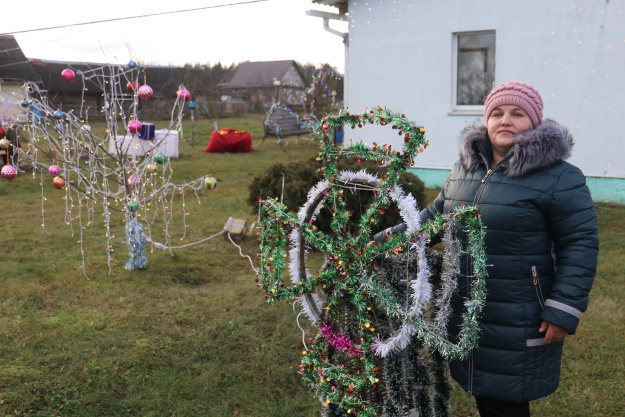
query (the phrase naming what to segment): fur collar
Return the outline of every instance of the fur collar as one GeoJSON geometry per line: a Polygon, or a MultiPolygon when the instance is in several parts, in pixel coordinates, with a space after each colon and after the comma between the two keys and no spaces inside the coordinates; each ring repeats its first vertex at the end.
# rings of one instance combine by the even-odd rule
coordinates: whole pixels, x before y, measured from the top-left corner
{"type": "MultiPolygon", "coordinates": [[[[517,135],[514,147],[510,151],[502,163],[507,166],[506,173],[511,177],[522,177],[541,170],[557,165],[570,157],[574,142],[570,133],[565,127],[550,119],[546,119],[535,128],[517,135]]],[[[487,128],[484,124],[480,123],[465,128],[461,134],[461,153],[460,157],[463,167],[468,170],[474,170],[484,163],[483,158],[487,159],[489,166],[492,160],[492,150],[487,132],[487,128]]]]}

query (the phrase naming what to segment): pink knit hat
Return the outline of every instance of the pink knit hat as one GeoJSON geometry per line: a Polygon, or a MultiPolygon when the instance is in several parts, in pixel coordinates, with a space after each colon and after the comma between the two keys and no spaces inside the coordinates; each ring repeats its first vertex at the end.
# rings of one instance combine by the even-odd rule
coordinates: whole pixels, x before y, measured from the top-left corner
{"type": "Polygon", "coordinates": [[[534,128],[542,122],[543,112],[543,101],[538,91],[531,86],[525,83],[515,81],[511,81],[500,85],[493,89],[488,96],[485,103],[484,118],[487,122],[493,110],[499,106],[504,105],[514,105],[525,110],[532,122],[534,128]]]}

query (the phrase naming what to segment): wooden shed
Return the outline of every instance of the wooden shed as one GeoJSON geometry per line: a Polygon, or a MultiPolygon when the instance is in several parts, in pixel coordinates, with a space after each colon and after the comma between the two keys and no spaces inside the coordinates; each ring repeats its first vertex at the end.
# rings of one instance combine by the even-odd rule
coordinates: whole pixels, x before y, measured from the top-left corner
{"type": "Polygon", "coordinates": [[[305,82],[300,68],[294,60],[285,60],[283,61],[263,61],[242,63],[230,82],[224,86],[224,91],[231,99],[246,102],[250,111],[261,111],[269,108],[272,104],[279,103],[288,106],[299,105],[305,92],[305,82]]]}

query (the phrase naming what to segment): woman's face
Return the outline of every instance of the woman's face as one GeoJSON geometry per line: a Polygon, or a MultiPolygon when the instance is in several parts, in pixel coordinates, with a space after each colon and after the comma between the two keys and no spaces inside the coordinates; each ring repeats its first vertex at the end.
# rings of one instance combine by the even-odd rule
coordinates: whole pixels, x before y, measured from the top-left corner
{"type": "Polygon", "coordinates": [[[487,122],[487,128],[488,134],[493,150],[494,154],[498,155],[503,157],[514,145],[516,135],[534,127],[531,121],[525,110],[513,105],[501,105],[493,110],[487,122]]]}

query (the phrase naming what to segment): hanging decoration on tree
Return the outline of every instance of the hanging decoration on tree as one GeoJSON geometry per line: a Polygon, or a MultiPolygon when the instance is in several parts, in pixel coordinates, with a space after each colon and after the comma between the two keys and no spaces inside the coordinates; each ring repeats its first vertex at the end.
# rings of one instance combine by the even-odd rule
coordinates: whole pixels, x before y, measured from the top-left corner
{"type": "Polygon", "coordinates": [[[64,81],[69,82],[73,81],[75,77],[75,73],[70,69],[66,69],[62,71],[61,75],[64,80],[64,81]]]}
{"type": "Polygon", "coordinates": [[[421,224],[414,197],[405,194],[396,183],[400,175],[427,146],[424,130],[398,113],[377,107],[359,114],[344,113],[322,119],[315,132],[321,143],[320,159],[325,179],[310,190],[307,201],[297,214],[290,213],[277,199],[261,200],[261,238],[258,283],[268,302],[293,301],[300,303],[311,324],[320,331],[304,350],[300,368],[305,383],[314,389],[324,404],[324,416],[331,417],[353,414],[363,417],[377,416],[383,412],[388,416],[401,416],[408,408],[416,408],[421,415],[449,415],[449,391],[445,368],[447,359],[465,358],[478,343],[478,322],[485,299],[486,256],[484,250],[484,231],[477,207],[460,207],[454,212],[421,224]],[[400,152],[386,145],[358,143],[339,149],[334,145],[329,131],[347,126],[362,127],[367,124],[388,126],[404,137],[404,150],[400,152]],[[458,265],[461,251],[467,253],[472,261],[473,274],[459,333],[453,342],[446,337],[450,295],[457,289],[458,265]],[[395,204],[408,228],[403,235],[387,234],[383,243],[369,246],[371,228],[395,204]],[[351,233],[347,227],[349,217],[355,214],[346,209],[345,198],[349,193],[372,192],[377,196],[361,215],[356,233],[351,233]],[[337,161],[342,158],[376,161],[387,168],[385,176],[379,178],[366,172],[337,171],[337,161]],[[317,274],[311,274],[306,267],[310,247],[325,254],[326,264],[317,274]],[[428,261],[427,242],[443,237],[445,251],[440,261],[428,261]],[[324,207],[332,211],[331,235],[316,228],[315,219],[324,207]],[[464,236],[462,248],[458,235],[464,236]]]}
{"type": "Polygon", "coordinates": [[[139,87],[138,94],[141,99],[145,101],[146,101],[152,98],[153,94],[153,89],[148,85],[141,85],[143,86],[139,87]]]}
{"type": "MultiPolygon", "coordinates": [[[[89,90],[100,89],[104,104],[101,111],[106,122],[105,137],[97,137],[87,123],[87,110],[84,97],[79,107],[66,112],[52,107],[47,98],[34,84],[27,83],[24,88],[30,94],[24,101],[30,109],[27,122],[16,120],[13,127],[23,132],[24,146],[18,152],[4,178],[11,179],[23,172],[23,166],[31,165],[33,180],[41,172],[42,197],[45,202],[44,187],[51,184],[43,176],[44,171],[53,177],[52,186],[64,191],[66,203],[66,220],[73,232],[77,229],[81,236],[96,219],[95,212],[101,210],[106,228],[106,249],[110,271],[112,259],[114,234],[111,230],[113,216],[123,216],[125,224],[125,242],[129,251],[129,258],[125,265],[127,269],[143,269],[147,267],[145,244],[171,250],[169,224],[175,218],[171,207],[179,198],[183,208],[180,213],[185,218],[189,213],[185,206],[185,198],[191,191],[200,203],[199,193],[205,188],[205,179],[213,177],[207,175],[181,183],[170,182],[173,174],[171,159],[163,152],[157,153],[156,149],[164,149],[162,141],[142,141],[143,153],[129,152],[128,147],[122,149],[122,143],[141,131],[142,124],[139,120],[139,101],[150,98],[153,90],[146,85],[138,88],[140,71],[134,61],[130,61],[126,68],[113,65],[75,71],[66,69],[61,76],[68,81],[74,76],[83,83],[83,95],[89,81],[89,90]],[[164,223],[164,243],[155,242],[150,225],[159,215],[164,223]],[[132,104],[122,103],[128,96],[124,89],[132,93],[132,104]],[[115,144],[114,151],[108,146],[109,142],[115,144]]],[[[169,130],[182,133],[182,118],[185,102],[191,94],[181,84],[173,106],[169,130]]],[[[83,239],[79,238],[84,260],[81,267],[85,270],[83,239]]],[[[186,224],[182,238],[186,238],[186,224]]]]}

